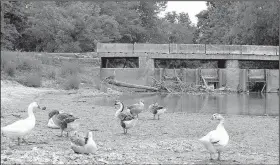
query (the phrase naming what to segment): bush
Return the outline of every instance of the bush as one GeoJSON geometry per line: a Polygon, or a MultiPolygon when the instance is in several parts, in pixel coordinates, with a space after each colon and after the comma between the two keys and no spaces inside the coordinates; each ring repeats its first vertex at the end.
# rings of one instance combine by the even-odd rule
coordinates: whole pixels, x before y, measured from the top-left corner
{"type": "Polygon", "coordinates": [[[4,66],[3,64],[3,69],[4,73],[5,73],[11,77],[13,77],[15,75],[16,69],[16,64],[15,63],[10,61],[10,62],[5,64],[4,66]]]}
{"type": "Polygon", "coordinates": [[[61,68],[61,75],[65,77],[67,76],[76,75],[77,75],[77,74],[79,71],[79,66],[77,62],[63,62],[63,64],[61,68]]]}
{"type": "Polygon", "coordinates": [[[39,87],[41,86],[41,82],[42,78],[41,79],[41,74],[37,73],[33,74],[30,74],[26,76],[24,82],[22,83],[26,86],[31,87],[39,87]]]}
{"type": "Polygon", "coordinates": [[[39,60],[36,60],[28,58],[23,57],[19,57],[19,61],[18,64],[17,69],[21,71],[28,71],[33,70],[40,71],[41,69],[41,64],[39,60]]]}
{"type": "Polygon", "coordinates": [[[80,81],[80,80],[77,75],[70,75],[72,76],[68,76],[66,81],[63,85],[64,89],[66,90],[75,89],[79,89],[80,81]]]}
{"type": "Polygon", "coordinates": [[[49,79],[55,79],[56,77],[56,71],[53,69],[49,70],[47,70],[46,77],[49,79]]]}
{"type": "Polygon", "coordinates": [[[9,65],[10,62],[14,62],[16,65],[16,54],[11,52],[1,52],[1,69],[4,69],[5,67],[5,65],[9,65]]]}
{"type": "Polygon", "coordinates": [[[51,65],[53,64],[53,57],[49,57],[46,55],[42,55],[38,58],[42,61],[42,64],[51,65]]]}

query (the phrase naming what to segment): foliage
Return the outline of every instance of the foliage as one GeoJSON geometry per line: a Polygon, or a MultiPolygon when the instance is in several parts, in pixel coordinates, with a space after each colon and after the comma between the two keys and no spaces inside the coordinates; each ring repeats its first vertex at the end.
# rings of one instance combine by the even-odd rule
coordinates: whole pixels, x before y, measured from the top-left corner
{"type": "MultiPolygon", "coordinates": [[[[194,29],[185,29],[181,26],[177,27],[172,27],[172,25],[167,25],[165,20],[160,19],[157,15],[166,8],[166,1],[145,2],[131,1],[133,2],[125,1],[117,2],[113,1],[103,2],[58,2],[54,1],[30,2],[8,2],[1,2],[3,10],[1,11],[5,21],[1,28],[1,49],[43,52],[82,52],[95,51],[97,42],[111,42],[132,43],[137,42],[164,43],[168,42],[169,35],[167,31],[178,34],[183,37],[188,38],[188,41],[183,43],[190,43],[192,39],[189,39],[194,29]]],[[[183,39],[178,39],[178,43],[183,39]]]]}
{"type": "Polygon", "coordinates": [[[79,77],[76,76],[78,75],[71,75],[67,77],[66,81],[63,85],[64,89],[66,90],[75,89],[79,89],[80,81],[79,77]]]}
{"type": "Polygon", "coordinates": [[[34,87],[38,87],[42,86],[47,87],[53,87],[58,88],[66,86],[76,89],[79,87],[80,81],[78,77],[82,77],[83,83],[92,85],[96,84],[95,82],[97,78],[96,73],[100,71],[98,69],[94,70],[92,67],[98,66],[94,63],[82,63],[82,61],[77,62],[75,61],[70,61],[62,59],[58,60],[54,57],[50,58],[46,58],[47,54],[40,54],[31,53],[15,52],[11,52],[1,51],[1,79],[7,79],[16,81],[26,86],[34,87]],[[52,60],[46,64],[46,59],[52,60]],[[80,62],[83,65],[79,65],[80,62]]]}
{"type": "Polygon", "coordinates": [[[196,35],[195,40],[196,43],[213,44],[223,44],[258,45],[279,45],[279,3],[275,1],[263,2],[231,1],[220,0],[216,1],[212,1],[207,3],[208,7],[207,9],[197,14],[198,20],[196,35]]]}
{"type": "Polygon", "coordinates": [[[163,68],[170,69],[177,68],[175,69],[184,68],[192,69],[203,68],[218,68],[218,63],[217,61],[199,60],[192,60],[174,59],[155,59],[155,68],[163,68]]]}
{"type": "Polygon", "coordinates": [[[10,76],[13,77],[15,75],[16,69],[16,64],[15,63],[10,61],[11,62],[6,63],[3,67],[3,69],[4,73],[5,73],[10,76]]]}
{"type": "Polygon", "coordinates": [[[65,61],[67,62],[63,62],[61,69],[61,75],[65,77],[66,76],[73,75],[77,75],[77,74],[79,71],[79,64],[76,62],[69,62],[65,61]]]}
{"type": "Polygon", "coordinates": [[[32,87],[40,87],[42,82],[42,78],[40,73],[31,73],[29,74],[25,77],[24,82],[22,82],[25,86],[32,87]]]}
{"type": "Polygon", "coordinates": [[[125,57],[122,57],[118,58],[102,58],[102,68],[138,68],[139,66],[139,61],[137,57],[129,57],[123,58],[125,57]]]}

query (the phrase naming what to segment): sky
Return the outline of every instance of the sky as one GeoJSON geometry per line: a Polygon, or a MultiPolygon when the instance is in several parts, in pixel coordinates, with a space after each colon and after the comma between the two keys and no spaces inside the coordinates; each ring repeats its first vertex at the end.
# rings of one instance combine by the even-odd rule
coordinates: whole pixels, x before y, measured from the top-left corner
{"type": "Polygon", "coordinates": [[[207,8],[206,3],[206,1],[168,1],[166,10],[164,12],[160,13],[160,16],[164,16],[165,13],[175,11],[178,13],[184,12],[188,13],[191,21],[195,24],[197,23],[197,17],[194,16],[199,13],[201,11],[206,9],[207,8]]]}

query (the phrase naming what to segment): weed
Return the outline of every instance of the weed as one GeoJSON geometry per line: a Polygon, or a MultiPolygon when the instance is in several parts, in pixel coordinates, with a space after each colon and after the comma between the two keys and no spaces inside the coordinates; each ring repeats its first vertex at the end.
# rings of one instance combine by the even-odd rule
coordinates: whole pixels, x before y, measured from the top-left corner
{"type": "Polygon", "coordinates": [[[63,85],[64,89],[66,90],[75,89],[79,89],[80,81],[79,77],[76,75],[71,75],[69,76],[68,76],[66,81],[63,85]]]}
{"type": "Polygon", "coordinates": [[[16,72],[16,64],[15,63],[10,61],[10,62],[5,64],[3,67],[3,69],[4,73],[5,73],[11,77],[15,77],[14,76],[16,72]]]}
{"type": "Polygon", "coordinates": [[[28,74],[25,78],[24,82],[22,83],[26,86],[31,87],[39,87],[41,86],[41,82],[42,78],[41,74],[37,73],[30,73],[32,74],[28,74]]]}
{"type": "Polygon", "coordinates": [[[61,76],[66,77],[72,75],[77,75],[77,74],[79,71],[79,66],[77,62],[63,62],[61,69],[61,76]]]}

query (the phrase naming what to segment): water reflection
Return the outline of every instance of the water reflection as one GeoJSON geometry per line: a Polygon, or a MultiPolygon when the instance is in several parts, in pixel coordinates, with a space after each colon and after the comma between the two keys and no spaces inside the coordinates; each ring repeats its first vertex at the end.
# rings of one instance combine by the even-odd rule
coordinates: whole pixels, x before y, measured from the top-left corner
{"type": "MultiPolygon", "coordinates": [[[[139,99],[144,99],[146,107],[152,103],[156,102],[167,107],[169,112],[177,112],[200,113],[210,113],[208,114],[217,113],[227,114],[250,115],[264,115],[266,114],[275,116],[279,114],[279,95],[276,93],[268,93],[264,94],[258,93],[252,93],[248,94],[201,94],[203,95],[184,94],[180,95],[176,94],[125,94],[116,98],[123,101],[125,105],[133,104],[139,101],[139,99]]],[[[110,98],[106,97],[94,98],[94,104],[106,106],[113,106],[115,99],[110,98]]]]}

